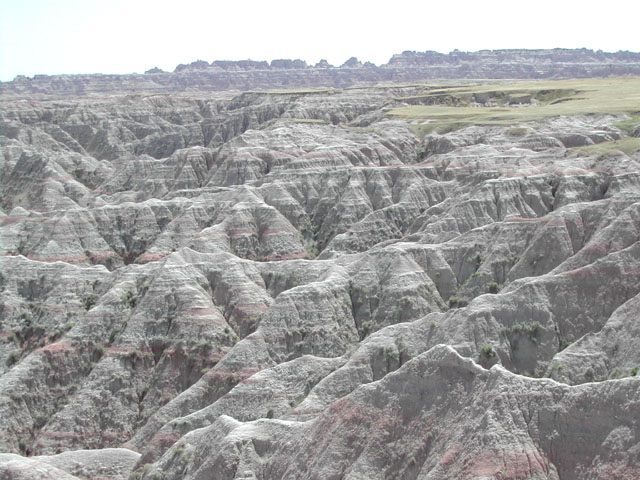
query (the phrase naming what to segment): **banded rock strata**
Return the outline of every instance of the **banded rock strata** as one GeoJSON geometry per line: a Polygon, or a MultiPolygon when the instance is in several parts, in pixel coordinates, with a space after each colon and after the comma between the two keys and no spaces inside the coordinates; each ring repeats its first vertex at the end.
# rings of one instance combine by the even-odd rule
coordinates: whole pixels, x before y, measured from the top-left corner
{"type": "Polygon", "coordinates": [[[517,125],[471,126],[447,133],[416,136],[405,121],[389,118],[387,110],[422,87],[363,87],[325,92],[156,94],[4,103],[2,110],[0,249],[2,336],[0,358],[0,471],[10,478],[108,478],[360,478],[631,479],[640,476],[640,378],[632,373],[640,364],[638,319],[640,236],[640,158],[637,153],[589,154],[573,148],[624,139],[628,134],[616,126],[623,118],[610,115],[557,118],[517,125]]]}

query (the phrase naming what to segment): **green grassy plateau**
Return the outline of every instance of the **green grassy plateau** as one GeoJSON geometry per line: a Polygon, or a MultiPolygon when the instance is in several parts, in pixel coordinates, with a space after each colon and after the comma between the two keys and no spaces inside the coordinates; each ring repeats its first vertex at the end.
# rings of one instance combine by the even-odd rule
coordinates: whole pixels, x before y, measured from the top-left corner
{"type": "Polygon", "coordinates": [[[389,116],[410,120],[412,129],[421,136],[434,131],[443,133],[470,125],[509,125],[542,120],[550,117],[601,114],[629,115],[629,119],[621,122],[618,126],[629,133],[640,125],[640,77],[606,78],[551,81],[531,81],[508,84],[494,84],[430,89],[423,95],[396,99],[413,105],[391,109],[389,116]]]}
{"type": "Polygon", "coordinates": [[[592,154],[605,155],[621,151],[628,155],[631,155],[640,150],[640,138],[629,137],[625,137],[618,140],[612,141],[581,147],[573,148],[571,153],[577,155],[590,155],[592,154]]]}

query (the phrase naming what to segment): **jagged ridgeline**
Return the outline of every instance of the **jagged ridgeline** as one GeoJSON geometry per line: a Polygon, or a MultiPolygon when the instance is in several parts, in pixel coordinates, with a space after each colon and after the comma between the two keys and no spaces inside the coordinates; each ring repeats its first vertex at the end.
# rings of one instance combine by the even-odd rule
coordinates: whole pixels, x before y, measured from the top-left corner
{"type": "MultiPolygon", "coordinates": [[[[253,81],[258,72],[278,72],[294,84],[313,70],[375,70],[356,61],[342,67],[250,63],[235,70],[223,62],[131,77],[43,77],[2,84],[0,146],[0,477],[15,479],[510,479],[640,479],[640,97],[639,77],[558,80],[422,82],[317,88],[303,86],[246,92],[165,86],[128,91],[128,81],[192,78],[199,86],[208,73],[253,81]]],[[[474,53],[486,63],[509,60],[517,71],[535,54],[543,66],[544,53],[474,53]]],[[[571,64],[602,53],[586,51],[550,51],[571,64]]],[[[443,72],[471,62],[460,53],[443,57],[443,72]]],[[[404,53],[388,65],[421,63],[429,55],[404,53]]],[[[635,62],[635,53],[604,58],[617,68],[635,62]]]]}
{"type": "Polygon", "coordinates": [[[404,83],[417,81],[451,79],[524,79],[583,78],[640,75],[640,53],[621,51],[614,53],[584,49],[550,49],[530,50],[513,49],[509,50],[483,50],[476,52],[455,51],[445,54],[432,51],[422,52],[407,51],[393,56],[388,63],[377,66],[370,62],[361,62],[354,56],[339,66],[332,66],[324,59],[312,66],[301,60],[243,61],[214,61],[210,63],[203,60],[177,66],[173,72],[166,72],[158,68],[149,69],[143,74],[113,75],[37,75],[32,78],[18,76],[11,82],[0,83],[0,92],[3,96],[28,95],[33,98],[42,96],[147,92],[162,93],[186,92],[192,90],[210,91],[297,88],[341,88],[368,83],[404,83]]]}

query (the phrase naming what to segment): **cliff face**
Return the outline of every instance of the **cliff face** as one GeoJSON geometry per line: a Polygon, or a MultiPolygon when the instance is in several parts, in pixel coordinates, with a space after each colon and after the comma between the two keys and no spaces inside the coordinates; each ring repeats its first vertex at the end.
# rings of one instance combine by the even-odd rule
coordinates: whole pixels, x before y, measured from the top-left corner
{"type": "MultiPolygon", "coordinates": [[[[422,87],[367,87],[318,91],[148,93],[39,99],[2,99],[0,143],[0,451],[0,475],[9,478],[101,478],[192,479],[275,478],[516,479],[637,479],[640,474],[640,328],[640,158],[639,119],[616,111],[498,122],[494,117],[506,111],[520,115],[544,100],[552,108],[578,101],[552,97],[567,88],[546,86],[525,96],[517,85],[498,92],[482,87],[468,97],[422,87]],[[464,99],[472,112],[489,111],[490,121],[434,129],[394,110],[412,104],[452,108],[464,99]]],[[[286,70],[251,64],[240,75],[281,75],[286,70]]],[[[151,82],[153,78],[204,78],[188,69],[178,73],[139,76],[151,82]]],[[[294,75],[321,69],[290,67],[294,75]]],[[[365,65],[335,69],[368,71],[365,65]]],[[[636,83],[621,83],[628,93],[636,83]]]]}
{"type": "Polygon", "coordinates": [[[33,78],[18,77],[12,81],[0,83],[0,93],[5,96],[22,95],[67,95],[145,92],[182,92],[193,89],[214,91],[312,87],[330,87],[341,88],[364,83],[412,82],[422,80],[445,79],[512,79],[581,78],[629,75],[640,75],[640,53],[624,52],[608,53],[583,49],[555,49],[551,50],[505,50],[470,52],[455,51],[448,54],[433,52],[405,52],[393,56],[387,64],[377,66],[368,62],[363,64],[353,57],[338,68],[323,61],[311,66],[300,60],[273,60],[270,64],[263,61],[215,61],[210,64],[201,60],[188,64],[181,64],[171,73],[152,68],[146,74],[114,75],[37,75],[33,78]]]}

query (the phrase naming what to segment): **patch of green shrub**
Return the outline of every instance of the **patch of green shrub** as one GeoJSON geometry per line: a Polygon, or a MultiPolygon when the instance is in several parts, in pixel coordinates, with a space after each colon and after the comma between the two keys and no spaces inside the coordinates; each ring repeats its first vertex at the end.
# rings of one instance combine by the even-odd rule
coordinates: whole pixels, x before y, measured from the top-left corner
{"type": "Polygon", "coordinates": [[[84,296],[81,302],[85,310],[87,311],[89,310],[96,304],[99,297],[94,293],[91,293],[84,296]]]}
{"type": "Polygon", "coordinates": [[[390,363],[397,362],[399,359],[399,355],[395,348],[389,346],[385,346],[383,349],[383,353],[388,363],[390,363]]]}
{"type": "Polygon", "coordinates": [[[492,346],[488,344],[481,344],[480,349],[482,356],[488,359],[492,358],[496,356],[496,353],[492,346]]]}
{"type": "Polygon", "coordinates": [[[515,335],[524,335],[528,337],[533,343],[537,343],[537,338],[542,326],[539,321],[535,321],[530,324],[526,324],[518,323],[514,325],[510,328],[506,328],[501,331],[504,333],[512,336],[515,335]]]}
{"type": "Polygon", "coordinates": [[[137,306],[138,298],[137,296],[133,291],[129,290],[123,294],[120,299],[126,305],[131,309],[133,309],[137,306]]]}
{"type": "Polygon", "coordinates": [[[370,331],[371,327],[371,323],[368,319],[367,321],[362,322],[361,327],[363,337],[365,337],[370,331]]]}
{"type": "Polygon", "coordinates": [[[7,367],[10,367],[16,363],[17,363],[21,355],[21,351],[13,350],[8,356],[6,362],[7,367]]]}
{"type": "Polygon", "coordinates": [[[572,342],[569,341],[563,337],[559,337],[559,349],[562,350],[566,349],[567,347],[571,345],[572,342]]]}

